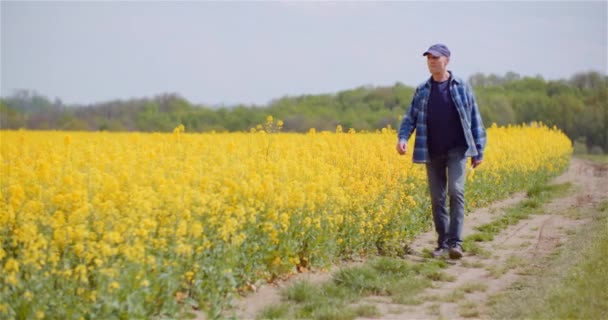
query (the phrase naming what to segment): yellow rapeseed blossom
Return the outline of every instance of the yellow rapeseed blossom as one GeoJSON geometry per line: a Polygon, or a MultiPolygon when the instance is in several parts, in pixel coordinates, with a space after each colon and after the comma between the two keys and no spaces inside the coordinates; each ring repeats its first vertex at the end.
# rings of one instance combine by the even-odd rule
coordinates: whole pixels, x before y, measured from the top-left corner
{"type": "MultiPolygon", "coordinates": [[[[398,156],[394,149],[396,133],[390,128],[364,134],[339,125],[334,132],[310,130],[307,134],[280,133],[283,123],[269,115],[265,124],[248,133],[204,134],[187,133],[184,126],[177,126],[173,133],[163,134],[87,132],[0,131],[0,242],[0,283],[14,288],[0,292],[0,301],[11,301],[44,299],[47,294],[32,288],[58,288],[53,303],[80,304],[73,308],[78,315],[94,309],[99,302],[127,305],[111,300],[141,293],[141,308],[155,308],[157,298],[145,295],[148,290],[165,297],[175,296],[177,287],[194,294],[228,295],[226,283],[233,283],[236,287],[293,270],[296,265],[328,263],[338,257],[395,249],[430,224],[427,190],[424,167],[412,164],[410,156],[398,156]],[[188,287],[205,280],[206,290],[188,287]],[[73,298],[75,292],[84,299],[73,298]]],[[[560,173],[567,167],[572,150],[571,143],[559,129],[534,124],[527,126],[492,127],[488,129],[488,144],[483,165],[467,174],[467,207],[477,207],[560,173]]],[[[52,310],[39,311],[36,307],[47,303],[39,300],[28,312],[36,317],[57,318],[52,310]]]]}
{"type": "Polygon", "coordinates": [[[112,282],[108,285],[108,291],[111,292],[115,291],[115,290],[120,288],[120,284],[118,282],[114,281],[112,282]]]}
{"type": "Polygon", "coordinates": [[[3,272],[8,273],[15,273],[19,272],[19,263],[16,259],[12,258],[10,258],[4,263],[3,272]]]}

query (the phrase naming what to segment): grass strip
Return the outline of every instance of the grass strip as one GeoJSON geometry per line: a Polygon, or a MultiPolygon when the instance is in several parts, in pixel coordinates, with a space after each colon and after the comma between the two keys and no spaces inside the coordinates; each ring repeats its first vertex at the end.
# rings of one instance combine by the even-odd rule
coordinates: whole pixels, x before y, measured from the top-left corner
{"type": "Polygon", "coordinates": [[[332,274],[332,281],[319,284],[314,284],[304,281],[297,282],[282,291],[283,302],[266,308],[258,315],[257,319],[291,319],[296,318],[338,320],[348,320],[360,317],[371,317],[378,316],[379,312],[375,306],[367,304],[358,304],[361,299],[373,295],[389,297],[394,303],[405,304],[418,304],[422,302],[415,296],[420,292],[431,285],[433,281],[442,281],[451,280],[441,271],[448,266],[445,261],[430,259],[416,264],[402,259],[389,257],[379,257],[358,266],[340,269],[332,274]]]}
{"type": "Polygon", "coordinates": [[[585,213],[592,217],[592,222],[585,225],[561,248],[554,254],[548,256],[532,276],[514,283],[507,292],[494,297],[492,301],[491,318],[516,319],[608,319],[608,272],[608,234],[607,230],[608,218],[608,201],[604,201],[585,213]]]}
{"type": "Polygon", "coordinates": [[[575,157],[595,162],[599,163],[608,164],[608,154],[576,154],[575,157]]]}

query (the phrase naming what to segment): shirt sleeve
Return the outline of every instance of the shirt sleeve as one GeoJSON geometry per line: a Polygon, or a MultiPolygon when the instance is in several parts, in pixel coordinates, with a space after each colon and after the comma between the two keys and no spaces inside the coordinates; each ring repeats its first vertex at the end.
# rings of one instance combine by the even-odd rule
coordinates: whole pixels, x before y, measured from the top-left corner
{"type": "Polygon", "coordinates": [[[399,141],[407,141],[410,137],[415,129],[417,124],[416,122],[418,111],[417,102],[416,104],[419,89],[416,89],[411,103],[408,111],[402,119],[399,129],[398,137],[399,141]]]}
{"type": "Polygon", "coordinates": [[[484,151],[486,144],[486,133],[474,94],[472,89],[467,85],[467,95],[469,102],[471,105],[471,128],[472,134],[478,154],[472,158],[475,160],[483,160],[484,151]]]}

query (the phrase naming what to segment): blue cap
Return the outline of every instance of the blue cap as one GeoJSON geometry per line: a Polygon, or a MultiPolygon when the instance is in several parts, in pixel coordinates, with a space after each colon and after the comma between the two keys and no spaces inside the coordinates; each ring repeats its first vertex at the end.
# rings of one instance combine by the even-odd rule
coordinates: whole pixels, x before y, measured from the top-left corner
{"type": "Polygon", "coordinates": [[[433,44],[427,51],[423,53],[423,56],[430,54],[437,57],[444,56],[449,58],[450,56],[450,50],[443,44],[433,44]]]}

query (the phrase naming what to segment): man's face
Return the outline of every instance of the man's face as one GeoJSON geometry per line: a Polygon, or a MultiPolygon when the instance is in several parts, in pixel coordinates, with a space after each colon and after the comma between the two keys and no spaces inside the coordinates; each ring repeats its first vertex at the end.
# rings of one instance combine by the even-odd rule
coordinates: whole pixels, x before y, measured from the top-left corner
{"type": "Polygon", "coordinates": [[[446,72],[448,63],[449,63],[449,58],[448,58],[444,56],[433,56],[432,54],[428,54],[426,55],[427,59],[427,63],[429,70],[430,74],[442,74],[446,72]]]}

